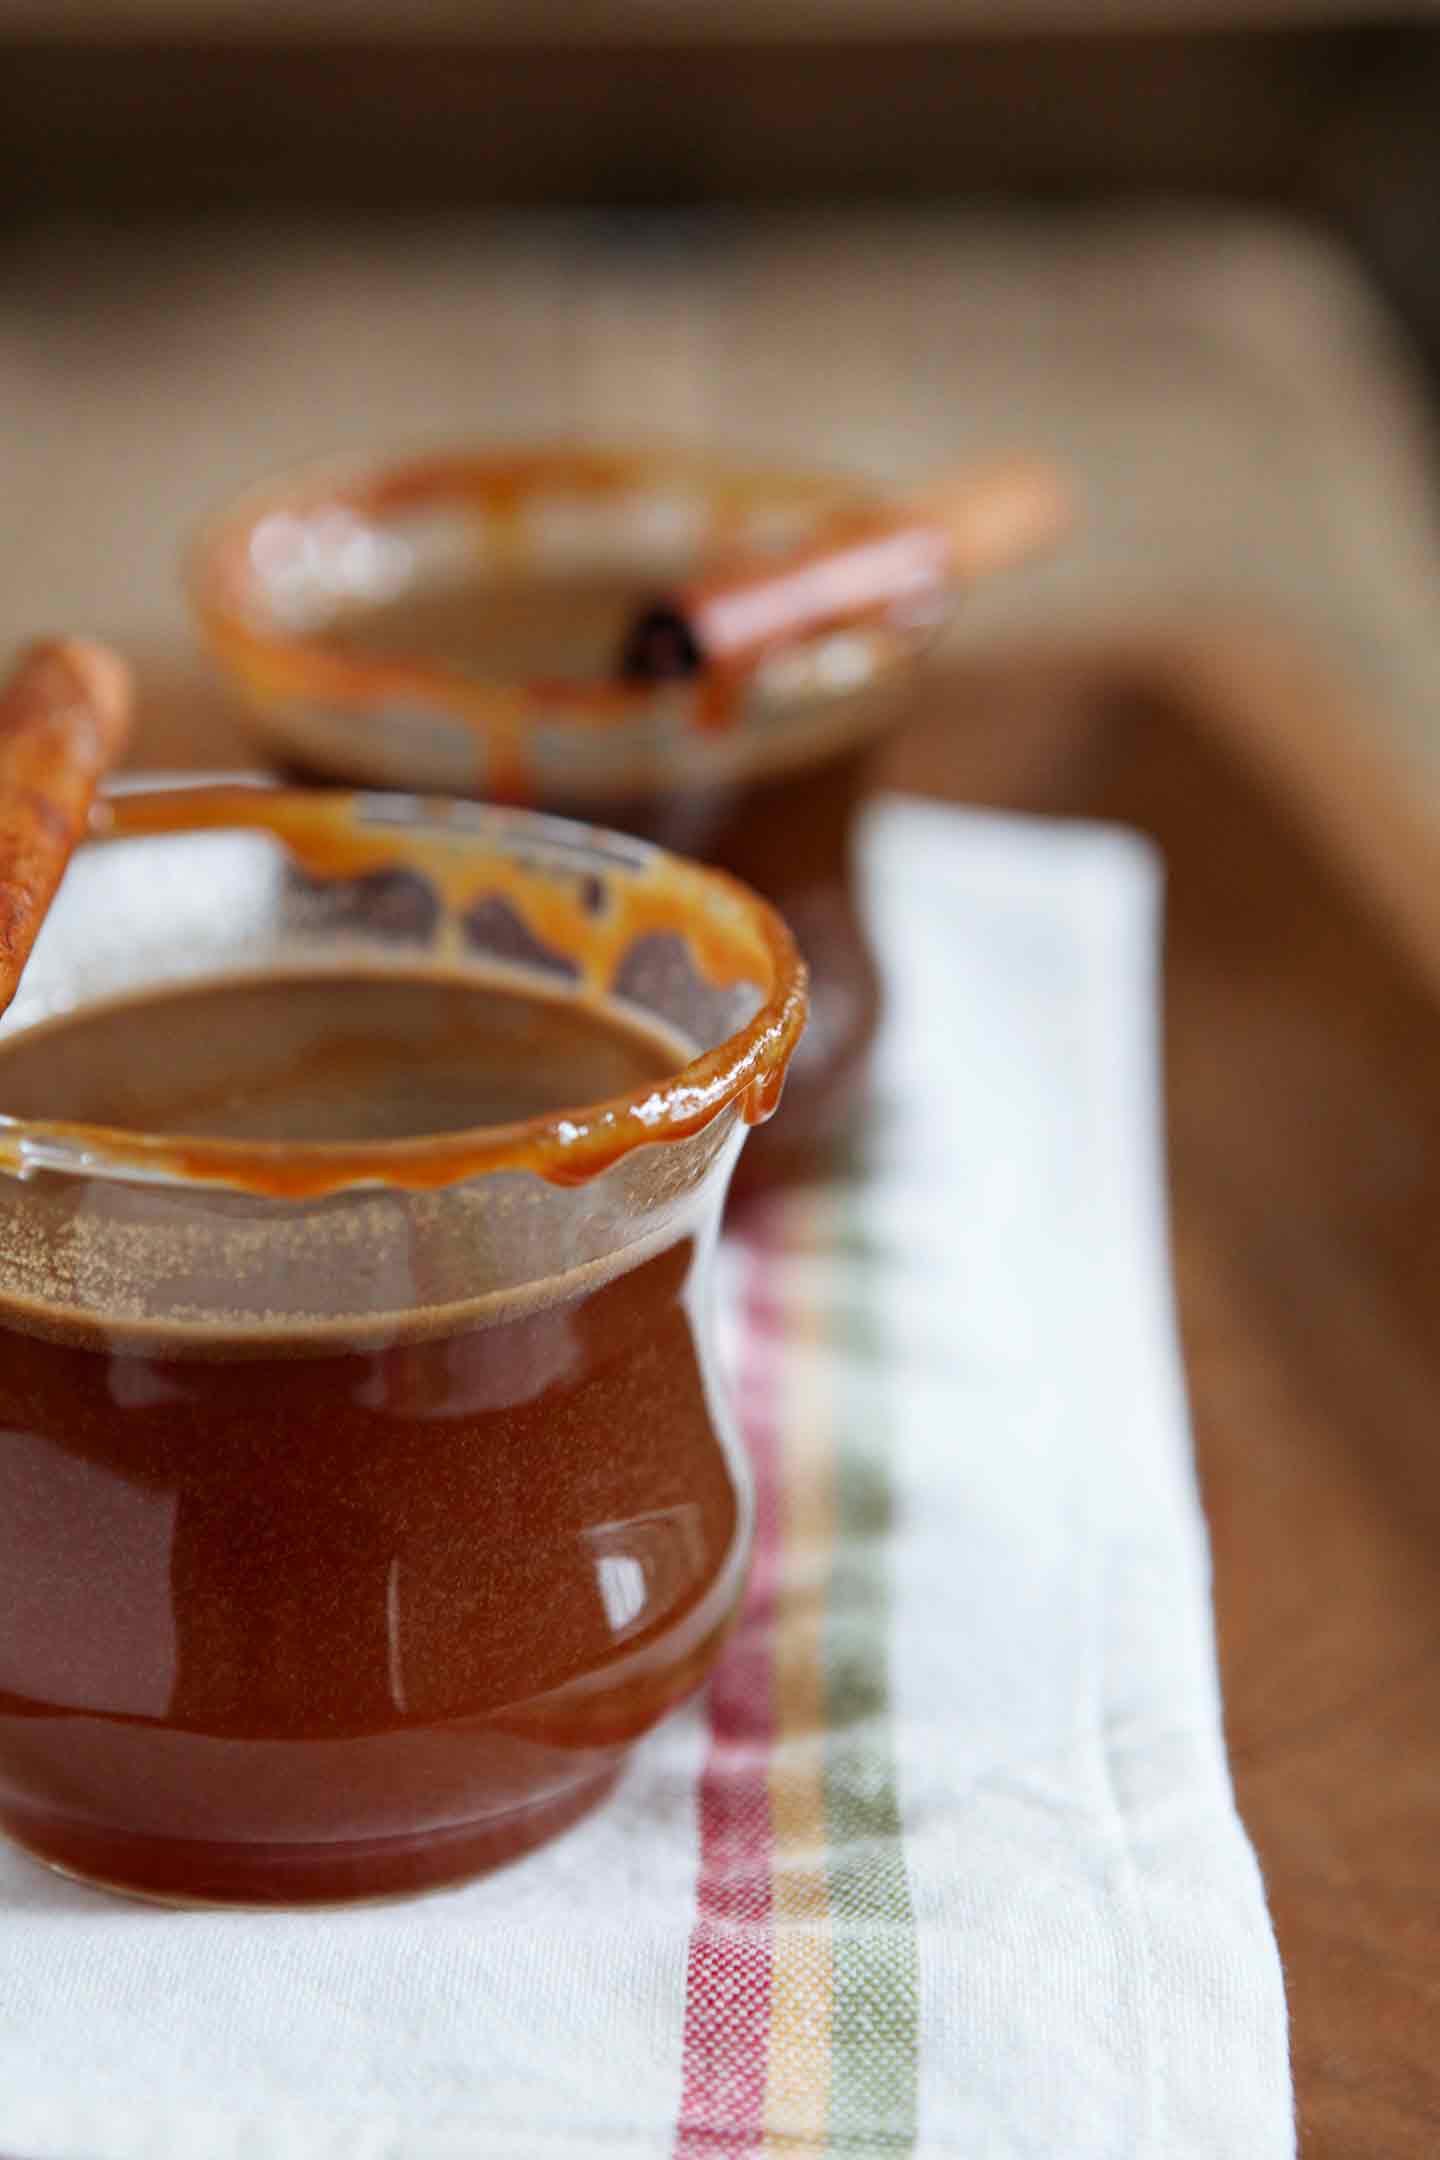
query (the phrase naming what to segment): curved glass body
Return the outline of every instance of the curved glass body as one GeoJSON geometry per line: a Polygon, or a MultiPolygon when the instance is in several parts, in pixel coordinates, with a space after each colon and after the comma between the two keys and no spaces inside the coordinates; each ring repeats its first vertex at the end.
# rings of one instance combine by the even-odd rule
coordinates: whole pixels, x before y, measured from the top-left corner
{"type": "Polygon", "coordinates": [[[493,1127],[377,1142],[257,1142],[0,1120],[0,1825],[44,1860],[100,1883],[175,1901],[295,1902],[393,1894],[461,1878],[531,1847],[604,1793],[631,1742],[697,1685],[721,1643],[742,1589],[750,1530],[748,1476],[712,1366],[708,1273],[726,1184],[747,1125],[771,1109],[804,1010],[800,971],[781,925],[740,888],[633,843],[520,814],[253,789],[122,799],[116,838],[78,856],[2,1034],[114,997],[231,977],[448,972],[641,1015],[691,1055],[640,1093],[493,1127]]]}
{"type": "Polygon", "coordinates": [[[932,615],[831,632],[778,654],[720,689],[703,680],[640,688],[614,680],[624,630],[638,603],[738,550],[750,555],[800,544],[836,516],[874,509],[876,495],[836,473],[667,450],[494,449],[372,468],[291,476],[245,499],[204,533],[192,559],[191,592],[209,648],[241,692],[267,755],[302,776],[477,795],[594,819],[728,869],[771,899],[793,925],[811,969],[812,1020],[790,1078],[792,1114],[745,1153],[742,1181],[812,1168],[844,1122],[861,1084],[879,1010],[877,973],[852,891],[852,836],[880,745],[908,708],[932,615]]]}

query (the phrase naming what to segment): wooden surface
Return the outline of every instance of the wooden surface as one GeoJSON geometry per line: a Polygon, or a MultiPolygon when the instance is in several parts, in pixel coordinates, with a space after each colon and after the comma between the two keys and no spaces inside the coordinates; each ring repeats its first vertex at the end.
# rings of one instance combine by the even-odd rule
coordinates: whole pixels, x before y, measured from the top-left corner
{"type": "Polygon", "coordinates": [[[1262,1863],[1287,1974],[1302,2148],[1307,2160],[1414,2159],[1440,2151],[1440,1241],[1440,1009],[1433,975],[1401,951],[1390,900],[1333,863],[1304,795],[1245,749],[1290,721],[1274,709],[1270,661],[1247,669],[1244,640],[1230,655],[1228,712],[1183,689],[1162,641],[979,665],[948,679],[890,763],[893,780],[960,799],[1119,819],[1154,836],[1167,865],[1166,1042],[1174,1240],[1181,1316],[1203,1494],[1210,1523],[1227,1727],[1239,1803],[1262,1863]]]}
{"type": "Polygon", "coordinates": [[[460,45],[546,42],[590,47],[625,41],[705,47],[753,38],[769,44],[877,40],[925,31],[955,41],[980,33],[1012,36],[1060,31],[1091,35],[1141,27],[1175,33],[1194,27],[1234,26],[1249,31],[1275,23],[1413,20],[1424,14],[1424,0],[525,0],[409,0],[402,10],[375,0],[7,0],[0,17],[0,45],[35,37],[114,48],[153,35],[196,43],[229,42],[283,47],[308,37],[339,44],[359,34],[391,47],[427,37],[449,39],[460,45]]]}
{"type": "Polygon", "coordinates": [[[935,23],[880,37],[783,35],[775,0],[766,0],[707,40],[686,11],[687,36],[645,36],[636,16],[598,41],[549,36],[527,3],[508,12],[523,34],[486,41],[419,20],[410,5],[366,18],[290,10],[289,35],[278,44],[244,34],[237,19],[187,39],[152,16],[126,37],[91,43],[44,25],[0,41],[0,202],[12,210],[84,210],[108,218],[138,209],[318,208],[548,204],[782,203],[1048,191],[1069,204],[1080,191],[1137,187],[1306,203],[1329,199],[1331,164],[1316,157],[1372,107],[1371,81],[1413,37],[1383,23],[1266,22],[1244,32],[1196,18],[1190,36],[1119,23],[1099,38],[1070,23],[1052,37],[1015,37],[993,20],[965,38],[935,23]]]}

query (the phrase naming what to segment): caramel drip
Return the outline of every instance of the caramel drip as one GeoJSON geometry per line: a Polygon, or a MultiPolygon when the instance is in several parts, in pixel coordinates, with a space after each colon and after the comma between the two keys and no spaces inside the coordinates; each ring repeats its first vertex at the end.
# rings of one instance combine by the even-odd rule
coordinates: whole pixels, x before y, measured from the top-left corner
{"type": "MultiPolygon", "coordinates": [[[[483,899],[505,899],[535,939],[566,957],[588,989],[608,994],[632,945],[649,934],[682,936],[700,975],[716,989],[770,979],[776,955],[750,920],[750,897],[719,873],[702,871],[658,852],[610,882],[597,908],[589,875],[578,875],[570,891],[511,856],[466,846],[463,826],[450,837],[407,829],[401,845],[392,826],[356,824],[358,797],[340,791],[332,794],[219,786],[184,791],[184,829],[246,829],[274,836],[308,876],[322,880],[354,879],[403,867],[420,870],[452,917],[463,918],[483,899]],[[706,918],[707,890],[729,886],[734,900],[722,926],[706,918]]],[[[120,796],[109,808],[108,830],[115,837],[134,837],[174,831],[177,794],[120,796]]]]}
{"type": "Polygon", "coordinates": [[[768,1001],[745,1028],[636,1100],[617,1098],[573,1120],[562,1114],[477,1131],[357,1145],[194,1142],[53,1123],[37,1128],[0,1120],[0,1165],[18,1173],[33,1159],[36,1134],[90,1148],[109,1165],[299,1200],[363,1184],[428,1190],[500,1170],[530,1170],[557,1184],[585,1183],[637,1145],[691,1138],[733,1103],[750,1125],[768,1119],[777,1105],[785,1067],[806,1019],[805,975],[789,933],[772,911],[723,874],[643,850],[603,880],[579,865],[569,881],[487,846],[483,832],[439,825],[430,833],[365,822],[364,799],[345,794],[219,786],[120,797],[107,806],[105,830],[118,839],[182,831],[243,829],[271,835],[307,875],[320,880],[350,880],[400,868],[417,870],[430,882],[453,929],[480,900],[504,899],[531,935],[572,963],[583,995],[606,997],[635,943],[657,933],[681,938],[700,977],[718,989],[754,983],[768,1001]]]}

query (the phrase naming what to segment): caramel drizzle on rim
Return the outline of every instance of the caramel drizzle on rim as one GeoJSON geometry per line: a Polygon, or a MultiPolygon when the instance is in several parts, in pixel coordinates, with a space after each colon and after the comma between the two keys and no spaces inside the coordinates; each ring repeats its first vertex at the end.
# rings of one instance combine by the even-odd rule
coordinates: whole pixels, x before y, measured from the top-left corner
{"type": "Polygon", "coordinates": [[[0,1119],[0,1169],[21,1175],[37,1166],[37,1142],[70,1156],[77,1170],[219,1185],[265,1197],[304,1200],[356,1188],[432,1190],[500,1171],[530,1171],[560,1186],[587,1183],[637,1146],[691,1138],[733,1104],[750,1125],[772,1115],[806,1014],[805,970],[789,931],[774,910],[723,874],[629,841],[596,890],[592,866],[579,863],[567,882],[558,843],[567,828],[535,820],[535,867],[485,835],[486,814],[416,803],[414,823],[396,824],[372,814],[381,799],[346,793],[217,785],[119,796],[103,806],[97,828],[105,837],[126,838],[205,830],[249,830],[275,838],[304,874],[318,880],[350,880],[400,868],[419,872],[437,893],[452,931],[470,909],[490,898],[505,901],[531,935],[575,966],[578,998],[609,995],[625,955],[643,937],[663,932],[681,937],[701,978],[719,989],[754,982],[766,1001],[746,1027],[643,1093],[504,1125],[403,1140],[333,1144],[190,1139],[74,1123],[0,1119]]]}
{"type": "Polygon", "coordinates": [[[419,656],[342,653],[325,647],[324,636],[285,631],[270,615],[249,555],[251,537],[263,516],[288,511],[301,518],[338,508],[381,519],[393,512],[439,506],[483,512],[520,556],[520,521],[527,505],[548,490],[601,498],[662,487],[669,478],[702,491],[710,511],[712,539],[733,546],[744,512],[782,485],[787,500],[831,513],[873,510],[873,496],[857,483],[816,471],[747,466],[693,454],[637,450],[591,451],[561,446],[519,452],[443,455],[354,472],[305,475],[250,496],[201,536],[191,555],[189,581],[211,650],[262,705],[309,698],[359,710],[394,703],[443,708],[486,752],[485,791],[489,798],[519,804],[533,800],[529,737],[539,716],[554,724],[556,699],[563,699],[564,725],[587,729],[619,727],[645,717],[662,700],[685,700],[698,732],[723,730],[736,716],[747,685],[746,670],[721,671],[697,684],[649,686],[597,680],[486,682],[456,668],[419,656]]]}

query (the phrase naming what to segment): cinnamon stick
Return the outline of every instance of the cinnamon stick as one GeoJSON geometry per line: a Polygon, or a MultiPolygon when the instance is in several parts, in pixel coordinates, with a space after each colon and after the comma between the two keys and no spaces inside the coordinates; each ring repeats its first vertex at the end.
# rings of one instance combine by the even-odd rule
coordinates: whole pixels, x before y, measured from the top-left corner
{"type": "Polygon", "coordinates": [[[132,698],[129,671],[119,657],[102,645],[58,638],[26,647],[0,692],[0,1012],[8,1006],[72,852],[85,835],[97,785],[123,751],[129,735],[132,698]]]}
{"type": "Polygon", "coordinates": [[[1068,497],[1056,471],[1039,459],[1013,458],[943,476],[879,512],[846,520],[788,555],[751,562],[692,583],[654,602],[635,619],[621,652],[620,671],[629,680],[662,680],[711,670],[735,672],[748,668],[769,651],[831,629],[876,619],[1022,561],[1056,541],[1069,523],[1068,497]]]}

